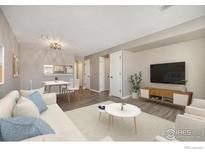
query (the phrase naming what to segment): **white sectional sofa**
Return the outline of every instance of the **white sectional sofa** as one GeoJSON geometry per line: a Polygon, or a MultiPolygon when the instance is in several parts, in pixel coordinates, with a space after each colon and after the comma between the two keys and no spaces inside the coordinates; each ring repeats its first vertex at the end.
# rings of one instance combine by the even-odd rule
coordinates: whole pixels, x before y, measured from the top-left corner
{"type": "MultiPolygon", "coordinates": [[[[44,135],[31,138],[24,140],[25,141],[83,141],[87,140],[85,138],[78,129],[69,118],[61,109],[56,103],[56,94],[52,93],[48,93],[50,94],[43,94],[43,98],[44,100],[47,104],[48,109],[41,114],[39,117],[45,121],[52,127],[56,134],[44,135]]],[[[12,91],[3,98],[0,101],[0,118],[8,117],[12,117],[12,113],[15,106],[16,102],[20,96],[19,92],[17,91],[12,91]]]]}
{"type": "MultiPolygon", "coordinates": [[[[175,130],[178,131],[183,131],[189,130],[191,131],[191,135],[187,135],[175,134],[175,139],[172,141],[205,141],[205,100],[199,99],[193,99],[191,105],[186,107],[184,115],[177,115],[177,117],[175,123],[175,130]]],[[[156,136],[155,140],[160,141],[171,141],[166,139],[160,136],[156,136]]]]}

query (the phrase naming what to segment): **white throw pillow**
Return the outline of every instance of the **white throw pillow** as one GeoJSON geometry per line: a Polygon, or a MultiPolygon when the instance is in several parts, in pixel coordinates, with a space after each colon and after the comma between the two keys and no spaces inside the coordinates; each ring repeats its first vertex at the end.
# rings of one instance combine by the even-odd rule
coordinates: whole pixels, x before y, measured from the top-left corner
{"type": "Polygon", "coordinates": [[[25,97],[28,96],[37,91],[42,95],[44,92],[44,87],[41,87],[43,88],[29,90],[20,90],[20,95],[25,97]]]}
{"type": "Polygon", "coordinates": [[[40,115],[39,111],[37,107],[33,102],[26,98],[21,96],[13,111],[13,115],[14,117],[21,116],[39,117],[40,115]]]}
{"type": "Polygon", "coordinates": [[[11,117],[12,115],[13,110],[16,104],[16,100],[19,98],[19,94],[18,91],[13,91],[11,92],[1,99],[0,100],[0,118],[4,118],[11,117]]]}

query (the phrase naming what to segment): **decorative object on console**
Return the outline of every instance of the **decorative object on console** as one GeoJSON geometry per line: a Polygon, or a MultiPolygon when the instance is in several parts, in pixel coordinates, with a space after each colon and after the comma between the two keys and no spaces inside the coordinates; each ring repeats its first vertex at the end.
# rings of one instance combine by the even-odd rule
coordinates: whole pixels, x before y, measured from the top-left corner
{"type": "Polygon", "coordinates": [[[13,58],[13,76],[14,78],[19,77],[19,59],[14,53],[13,58]]]}
{"type": "Polygon", "coordinates": [[[0,85],[3,84],[4,84],[4,47],[0,45],[0,85]]]}
{"type": "Polygon", "coordinates": [[[179,82],[183,84],[183,89],[182,90],[183,92],[187,92],[187,85],[186,87],[188,80],[182,80],[179,82]]]}
{"type": "Polygon", "coordinates": [[[102,110],[105,110],[105,105],[99,105],[98,108],[102,110]]]}
{"type": "Polygon", "coordinates": [[[139,74],[135,73],[135,74],[130,76],[130,81],[132,88],[132,97],[133,99],[137,99],[139,95],[140,85],[140,84],[142,80],[142,73],[140,70],[139,74]]]}

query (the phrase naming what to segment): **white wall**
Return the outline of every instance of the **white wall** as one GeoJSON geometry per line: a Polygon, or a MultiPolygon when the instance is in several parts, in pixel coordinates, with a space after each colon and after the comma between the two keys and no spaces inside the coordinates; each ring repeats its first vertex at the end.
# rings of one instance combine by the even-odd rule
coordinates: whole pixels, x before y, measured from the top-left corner
{"type": "Polygon", "coordinates": [[[188,81],[187,86],[188,90],[193,92],[194,93],[194,97],[201,98],[205,98],[205,44],[205,38],[200,38],[202,39],[193,40],[167,46],[148,50],[135,53],[135,66],[131,68],[136,71],[134,72],[142,71],[143,75],[143,79],[142,86],[151,86],[156,87],[173,89],[177,89],[181,90],[183,85],[164,84],[150,83],[150,64],[161,63],[177,62],[184,61],[186,62],[186,78],[188,81]]]}
{"type": "MultiPolygon", "coordinates": [[[[33,88],[38,88],[42,86],[43,86],[42,81],[50,80],[54,80],[54,76],[45,76],[43,73],[43,65],[47,64],[54,65],[74,65],[75,59],[73,55],[70,55],[68,51],[60,51],[32,48],[34,47],[21,47],[20,56],[21,60],[20,63],[21,67],[20,72],[21,77],[20,80],[20,84],[22,89],[28,89],[29,87],[29,81],[32,80],[33,82],[33,88]]],[[[64,76],[60,75],[58,76],[59,80],[68,80],[68,78],[73,78],[73,76],[72,75],[68,75],[64,76]]]]}

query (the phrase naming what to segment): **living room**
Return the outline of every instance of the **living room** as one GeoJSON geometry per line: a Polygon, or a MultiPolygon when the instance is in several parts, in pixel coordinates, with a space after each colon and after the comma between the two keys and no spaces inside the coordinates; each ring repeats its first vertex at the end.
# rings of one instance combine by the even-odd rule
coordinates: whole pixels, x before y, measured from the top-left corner
{"type": "Polygon", "coordinates": [[[205,47],[205,5],[199,5],[93,5],[51,5],[40,5],[36,6],[30,5],[0,5],[0,141],[38,141],[67,142],[78,141],[127,142],[158,141],[156,142],[205,141],[204,131],[205,127],[205,87],[204,83],[205,71],[204,67],[205,47]]]}

